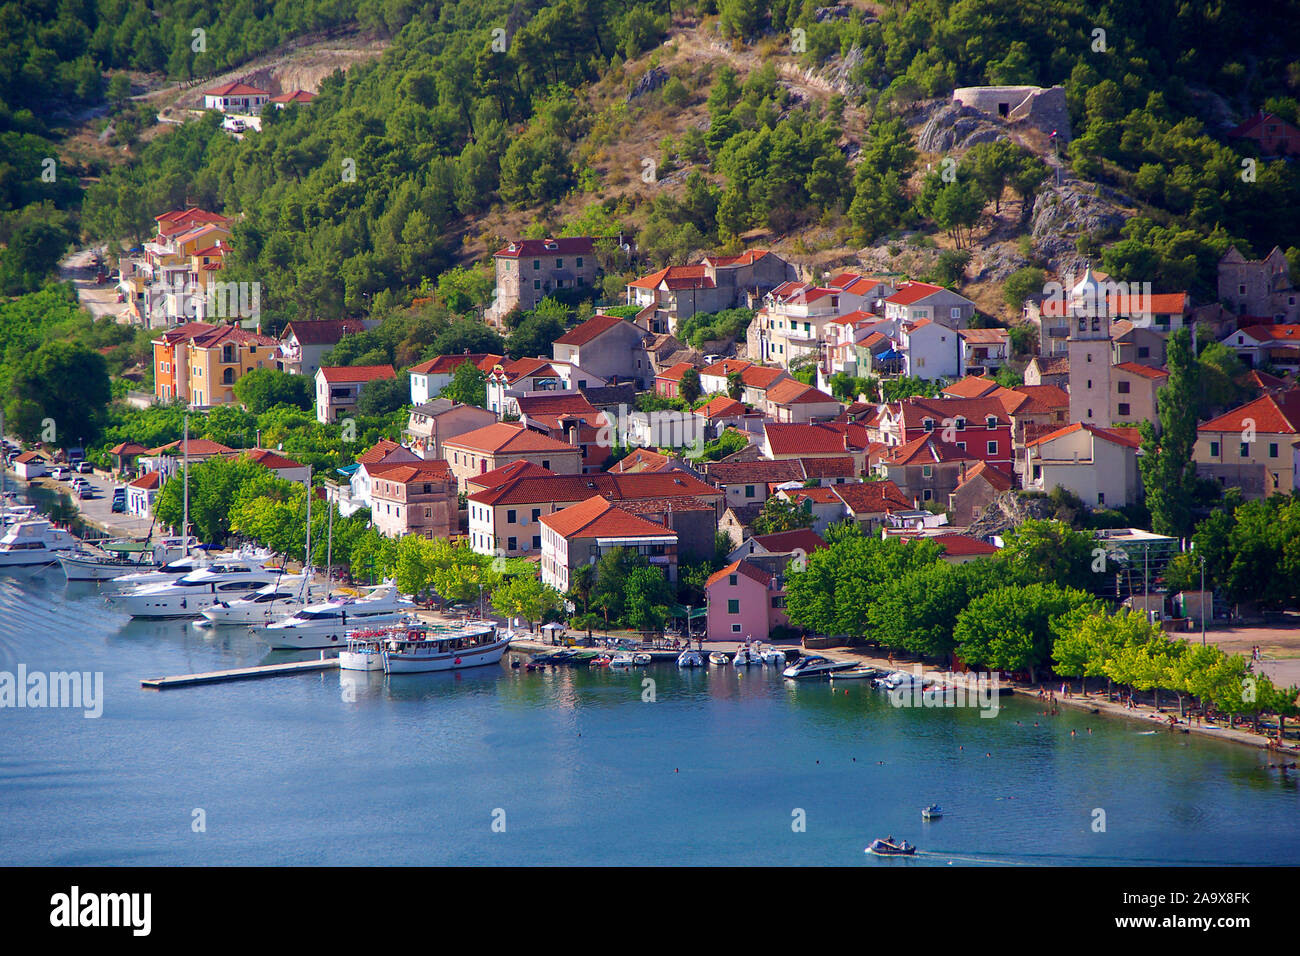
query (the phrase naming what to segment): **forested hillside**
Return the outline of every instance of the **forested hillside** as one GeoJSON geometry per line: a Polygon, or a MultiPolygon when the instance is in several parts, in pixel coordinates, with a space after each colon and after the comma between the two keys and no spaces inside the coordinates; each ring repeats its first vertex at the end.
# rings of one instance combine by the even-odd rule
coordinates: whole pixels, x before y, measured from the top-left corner
{"type": "MultiPolygon", "coordinates": [[[[145,236],[157,211],[190,202],[238,215],[232,278],[260,281],[269,320],[389,310],[434,287],[446,268],[481,256],[496,237],[510,234],[635,232],[645,261],[607,264],[615,271],[679,260],[759,229],[773,241],[849,250],[918,228],[946,245],[968,246],[1009,188],[1023,215],[1048,172],[1043,153],[1011,143],[963,158],[955,185],[924,172],[942,157],[917,155],[911,118],[930,98],[947,99],[955,86],[987,83],[1065,85],[1076,140],[1060,158],[1080,178],[1113,186],[1141,205],[1122,233],[1087,238],[1110,272],[1165,287],[1209,289],[1214,261],[1231,242],[1248,253],[1300,246],[1300,225],[1275,211],[1300,206],[1300,177],[1293,164],[1261,161],[1249,178],[1241,174],[1252,147],[1224,135],[1229,125],[1261,107],[1295,119],[1300,81],[1299,2],[1288,0],[1252,5],[1151,3],[1139,18],[1123,3],[942,0],[820,8],[816,2],[569,0],[553,3],[464,0],[439,4],[235,5],[209,33],[207,60],[183,53],[194,6],[164,3],[144,42],[116,43],[140,5],[121,0],[90,6],[86,28],[69,27],[72,3],[12,44],[49,44],[55,73],[129,65],[184,76],[235,61],[295,33],[346,19],[395,34],[383,58],[327,79],[311,107],[267,113],[262,133],[235,142],[209,117],[155,138],[86,191],[81,227],[88,238],[133,241],[145,236]],[[827,82],[800,83],[797,70],[827,82]]],[[[9,187],[9,208],[71,200],[9,187]]],[[[94,97],[73,81],[62,95],[94,97]]],[[[945,263],[960,276],[960,248],[945,263]]],[[[0,124],[20,122],[4,107],[0,124]]]]}

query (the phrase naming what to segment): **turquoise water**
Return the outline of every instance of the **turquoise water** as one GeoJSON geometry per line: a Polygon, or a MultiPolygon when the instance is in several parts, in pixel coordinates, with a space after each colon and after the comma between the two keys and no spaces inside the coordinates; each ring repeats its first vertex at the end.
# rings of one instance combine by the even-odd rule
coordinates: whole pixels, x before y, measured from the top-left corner
{"type": "Polygon", "coordinates": [[[140,689],[139,679],[284,660],[241,629],[200,630],[188,622],[134,622],[115,612],[89,584],[68,584],[57,569],[0,577],[0,671],[103,671],[104,716],[88,720],[77,710],[0,709],[0,864],[740,864],[881,866],[958,865],[1293,863],[1300,861],[1296,774],[1267,769],[1263,753],[1078,713],[1043,718],[1029,701],[1007,701],[993,720],[969,711],[897,709],[867,685],[794,684],[767,670],[684,672],[666,665],[628,673],[561,670],[533,674],[505,665],[441,675],[383,676],[332,672],[157,692],[140,689]],[[913,842],[923,851],[915,860],[881,860],[862,853],[870,839],[890,833],[913,842]],[[932,801],[945,806],[944,819],[924,824],[918,810],[932,801]],[[646,677],[655,680],[655,701],[642,701],[646,677]],[[1093,832],[1096,808],[1105,811],[1105,832],[1093,832]],[[207,831],[194,833],[195,809],[202,810],[207,831]],[[806,828],[795,833],[796,810],[802,810],[806,828]]]}

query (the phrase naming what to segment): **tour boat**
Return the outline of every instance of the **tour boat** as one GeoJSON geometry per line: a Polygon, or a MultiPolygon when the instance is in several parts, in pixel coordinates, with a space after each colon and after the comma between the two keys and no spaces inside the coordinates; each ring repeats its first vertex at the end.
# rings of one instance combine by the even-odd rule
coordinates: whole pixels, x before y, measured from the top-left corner
{"type": "Polygon", "coordinates": [[[305,607],[281,621],[253,628],[255,633],[275,649],[307,649],[345,646],[348,630],[398,623],[416,608],[414,602],[399,594],[395,584],[387,582],[372,589],[365,596],[353,598],[337,598],[305,607]]]}
{"type": "Polygon", "coordinates": [[[834,661],[819,655],[804,655],[782,672],[784,677],[792,679],[823,679],[835,672],[848,670],[856,666],[852,661],[834,661]]]}
{"type": "Polygon", "coordinates": [[[740,646],[733,656],[731,663],[736,666],[746,666],[755,665],[762,666],[764,662],[762,657],[758,651],[747,643],[740,646]]]}
{"type": "Polygon", "coordinates": [[[730,660],[727,655],[721,652],[713,652],[709,654],[709,661],[716,666],[724,666],[730,663],[730,660]]]}
{"type": "Polygon", "coordinates": [[[875,839],[864,851],[883,856],[892,856],[915,855],[916,847],[903,840],[894,842],[890,839],[875,839]]]}
{"type": "Polygon", "coordinates": [[[705,666],[705,661],[703,655],[698,651],[687,649],[680,654],[677,659],[677,666],[683,668],[688,668],[701,667],[705,666]]]}
{"type": "Polygon", "coordinates": [[[109,596],[114,604],[134,617],[159,618],[199,617],[203,610],[221,601],[245,597],[278,580],[281,575],[279,570],[250,567],[245,563],[219,563],[190,572],[171,582],[139,588],[109,596]]]}
{"type": "Polygon", "coordinates": [[[926,807],[921,810],[921,815],[923,819],[928,820],[938,819],[942,817],[943,813],[942,809],[939,805],[935,804],[926,807]]]}
{"type": "Polygon", "coordinates": [[[0,568],[51,565],[57,562],[59,554],[75,548],[81,541],[68,532],[54,527],[47,519],[22,520],[9,527],[0,539],[0,568]]]}
{"type": "Polygon", "coordinates": [[[204,624],[227,625],[245,624],[249,625],[268,624],[286,617],[305,608],[311,601],[311,573],[286,574],[252,594],[232,601],[222,601],[203,610],[204,624]]]}
{"type": "Polygon", "coordinates": [[[436,672],[497,664],[509,647],[509,640],[497,634],[496,625],[492,622],[470,620],[451,628],[424,625],[403,629],[398,636],[387,637],[382,643],[383,670],[389,674],[436,672]]]}

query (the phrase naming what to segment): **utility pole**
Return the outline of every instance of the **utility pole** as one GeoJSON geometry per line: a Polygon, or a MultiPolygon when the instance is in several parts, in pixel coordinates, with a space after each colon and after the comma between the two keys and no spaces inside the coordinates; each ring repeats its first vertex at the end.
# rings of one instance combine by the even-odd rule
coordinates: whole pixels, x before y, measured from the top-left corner
{"type": "Polygon", "coordinates": [[[1201,576],[1201,591],[1200,595],[1201,611],[1201,633],[1203,647],[1206,643],[1205,599],[1205,560],[1203,555],[1200,556],[1201,576]]]}

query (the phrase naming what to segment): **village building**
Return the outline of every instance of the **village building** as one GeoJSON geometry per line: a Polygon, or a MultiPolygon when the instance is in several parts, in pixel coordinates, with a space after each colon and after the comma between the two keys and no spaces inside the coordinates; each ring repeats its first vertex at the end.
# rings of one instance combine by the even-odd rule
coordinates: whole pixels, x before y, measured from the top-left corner
{"type": "Polygon", "coordinates": [[[583,502],[540,518],[542,533],[540,572],[543,583],[564,592],[569,590],[573,570],[581,566],[598,564],[600,557],[618,547],[639,555],[652,565],[662,568],[669,582],[676,582],[678,536],[671,529],[629,512],[597,494],[583,502]]]}
{"type": "Polygon", "coordinates": [[[506,314],[516,309],[526,311],[534,309],[544,298],[556,291],[582,289],[594,286],[600,273],[600,268],[595,252],[595,239],[591,237],[549,238],[514,240],[494,254],[496,277],[495,298],[483,315],[489,324],[502,325],[506,314]]]}
{"type": "Polygon", "coordinates": [[[386,364],[368,366],[321,367],[317,370],[315,381],[317,420],[327,425],[354,414],[362,389],[372,381],[396,379],[396,373],[392,366],[386,364]]]}
{"type": "Polygon", "coordinates": [[[1193,455],[1198,474],[1218,481],[1221,485],[1240,488],[1244,497],[1254,500],[1276,494],[1288,494],[1300,488],[1300,387],[1288,391],[1268,394],[1198,426],[1193,455]]]}

